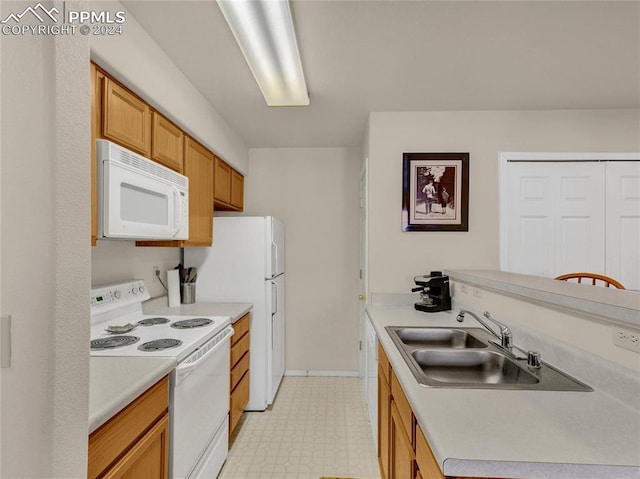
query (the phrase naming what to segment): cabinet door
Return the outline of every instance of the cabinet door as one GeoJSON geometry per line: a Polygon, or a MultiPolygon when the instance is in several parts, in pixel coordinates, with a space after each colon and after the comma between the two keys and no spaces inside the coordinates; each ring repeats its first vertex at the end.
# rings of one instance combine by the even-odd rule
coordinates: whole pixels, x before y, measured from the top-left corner
{"type": "Polygon", "coordinates": [[[91,86],[91,245],[95,247],[97,240],[97,232],[98,228],[97,221],[97,210],[98,206],[97,193],[97,170],[96,147],[96,139],[100,136],[102,111],[101,106],[102,90],[101,88],[104,76],[96,67],[93,63],[90,64],[91,86]]]}
{"type": "Polygon", "coordinates": [[[430,479],[445,479],[433,454],[420,427],[416,425],[416,459],[417,465],[423,476],[430,479]]]}
{"type": "Polygon", "coordinates": [[[139,98],[110,79],[105,76],[104,83],[102,106],[103,110],[102,133],[103,137],[118,143],[141,154],[146,157],[150,157],[151,151],[151,111],[149,106],[139,98]]]}
{"type": "Polygon", "coordinates": [[[214,196],[216,200],[226,203],[230,203],[231,199],[231,174],[232,170],[231,167],[218,157],[215,157],[215,181],[214,196]]]}
{"type": "Polygon", "coordinates": [[[378,458],[380,469],[382,479],[390,479],[390,446],[389,442],[390,434],[390,420],[391,394],[389,385],[384,374],[382,363],[378,365],[378,458]]]}
{"type": "Polygon", "coordinates": [[[628,289],[640,289],[640,232],[640,161],[619,161],[606,163],[606,207],[605,274],[618,280],[628,289]]]}
{"type": "Polygon", "coordinates": [[[177,126],[154,110],[153,115],[152,138],[152,159],[180,173],[183,173],[184,133],[177,126]]]}
{"type": "Polygon", "coordinates": [[[168,415],[164,415],[153,427],[127,452],[128,453],[110,469],[106,473],[103,477],[105,479],[166,479],[169,477],[168,470],[168,460],[169,428],[168,415]]]}
{"type": "Polygon", "coordinates": [[[232,206],[240,210],[243,210],[244,179],[243,175],[236,171],[232,169],[231,176],[231,198],[230,202],[232,206]]]}
{"type": "Polygon", "coordinates": [[[191,138],[187,136],[185,152],[185,174],[189,179],[189,239],[184,242],[184,246],[211,246],[213,231],[213,190],[214,156],[211,152],[191,138]]]}
{"type": "Polygon", "coordinates": [[[415,477],[415,456],[411,440],[408,433],[404,427],[401,417],[395,402],[392,399],[391,404],[390,439],[390,479],[403,479],[415,477]]]}

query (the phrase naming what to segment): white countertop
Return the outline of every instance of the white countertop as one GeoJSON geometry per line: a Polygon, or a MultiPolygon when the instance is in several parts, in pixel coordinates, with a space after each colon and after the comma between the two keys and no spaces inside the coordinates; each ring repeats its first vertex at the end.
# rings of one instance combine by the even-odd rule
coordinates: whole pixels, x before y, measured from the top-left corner
{"type": "MultiPolygon", "coordinates": [[[[106,422],[155,383],[174,369],[177,364],[175,359],[160,357],[90,357],[89,429],[90,433],[106,422]]],[[[251,303],[197,303],[171,308],[167,307],[167,297],[160,297],[148,301],[143,305],[145,314],[155,314],[195,316],[227,316],[231,318],[231,323],[237,321],[253,307],[251,303]]]]}
{"type": "MultiPolygon", "coordinates": [[[[368,306],[367,311],[381,343],[404,390],[422,429],[444,474],[453,476],[512,477],[527,479],[640,479],[640,413],[601,391],[585,392],[459,389],[431,388],[418,384],[397,348],[384,328],[388,326],[459,326],[453,312],[423,313],[410,307],[386,306],[368,306]]],[[[468,327],[480,326],[469,323],[468,327]]]]}
{"type": "Polygon", "coordinates": [[[177,362],[171,358],[125,357],[90,357],[89,428],[90,433],[106,422],[123,408],[175,368],[177,362]]]}
{"type": "Polygon", "coordinates": [[[229,316],[233,324],[253,308],[252,303],[203,303],[199,302],[191,304],[182,304],[177,307],[168,307],[168,301],[166,295],[146,301],[143,305],[143,310],[145,314],[199,316],[229,316]]]}

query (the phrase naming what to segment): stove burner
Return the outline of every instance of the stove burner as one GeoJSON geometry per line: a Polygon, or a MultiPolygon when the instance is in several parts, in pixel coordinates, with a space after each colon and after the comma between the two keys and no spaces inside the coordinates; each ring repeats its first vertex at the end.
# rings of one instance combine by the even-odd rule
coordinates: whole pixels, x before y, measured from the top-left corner
{"type": "Polygon", "coordinates": [[[130,336],[123,335],[119,336],[113,336],[106,338],[102,338],[91,340],[91,350],[99,350],[114,349],[120,347],[127,346],[137,342],[141,339],[136,336],[130,336]]]}
{"type": "Polygon", "coordinates": [[[170,321],[168,318],[160,317],[154,317],[152,318],[148,318],[138,321],[137,324],[143,326],[149,326],[163,324],[167,323],[170,321]]]}
{"type": "Polygon", "coordinates": [[[142,344],[138,347],[138,350],[148,352],[161,350],[173,348],[181,345],[182,341],[176,339],[167,338],[150,341],[142,344]]]}
{"type": "Polygon", "coordinates": [[[181,329],[185,329],[196,328],[206,326],[214,322],[213,320],[206,318],[192,318],[175,322],[170,325],[172,328],[181,329]]]}

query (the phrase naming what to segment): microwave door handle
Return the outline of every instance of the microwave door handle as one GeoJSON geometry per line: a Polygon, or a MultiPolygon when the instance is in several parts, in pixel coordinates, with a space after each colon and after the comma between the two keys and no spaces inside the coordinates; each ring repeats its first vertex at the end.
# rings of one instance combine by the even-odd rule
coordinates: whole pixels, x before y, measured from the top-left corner
{"type": "Polygon", "coordinates": [[[178,213],[177,214],[175,219],[177,219],[176,226],[173,236],[174,238],[180,231],[182,222],[182,218],[184,213],[183,211],[182,202],[180,196],[180,190],[176,187],[172,185],[173,192],[174,210],[174,214],[178,213]]]}

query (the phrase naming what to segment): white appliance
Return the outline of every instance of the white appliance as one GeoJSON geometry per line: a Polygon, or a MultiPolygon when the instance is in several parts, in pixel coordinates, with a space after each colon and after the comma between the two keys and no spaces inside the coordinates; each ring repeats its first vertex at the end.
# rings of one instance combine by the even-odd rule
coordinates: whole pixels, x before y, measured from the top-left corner
{"type": "Polygon", "coordinates": [[[170,477],[178,479],[215,478],[227,457],[230,369],[230,338],[234,333],[228,317],[151,316],[142,314],[142,301],[150,298],[142,281],[135,281],[99,286],[91,290],[91,356],[169,357],[175,358],[179,364],[169,376],[170,388],[170,477]],[[134,326],[132,330],[118,334],[108,333],[112,329],[119,331],[134,326]]]}
{"type": "Polygon", "coordinates": [[[249,302],[253,304],[251,321],[250,368],[251,373],[249,401],[246,410],[263,411],[272,403],[284,373],[285,357],[285,311],[284,224],[274,217],[214,217],[213,246],[206,248],[189,248],[184,251],[185,266],[198,267],[198,278],[196,294],[196,302],[249,302]]]}
{"type": "Polygon", "coordinates": [[[102,238],[123,239],[188,239],[189,228],[188,215],[188,178],[174,171],[109,141],[99,139],[97,143],[98,209],[98,236],[102,238]]]}

